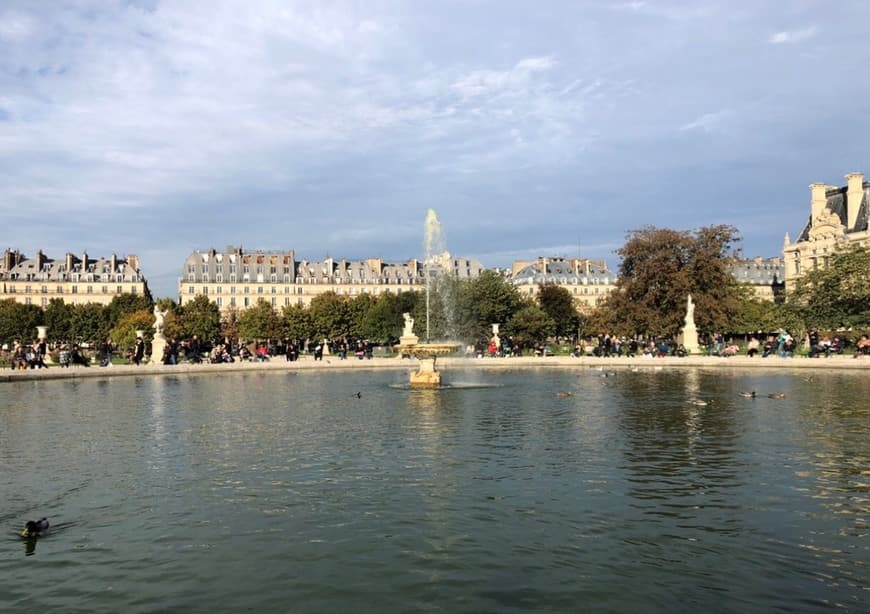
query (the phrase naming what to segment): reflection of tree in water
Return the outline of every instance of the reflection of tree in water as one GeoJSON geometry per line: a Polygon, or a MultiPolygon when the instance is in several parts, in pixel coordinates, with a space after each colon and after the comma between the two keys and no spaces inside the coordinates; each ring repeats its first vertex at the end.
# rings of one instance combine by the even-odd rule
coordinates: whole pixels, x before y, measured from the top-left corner
{"type": "Polygon", "coordinates": [[[619,386],[614,388],[618,405],[617,422],[626,442],[623,452],[630,496],[634,499],[632,505],[642,510],[645,515],[695,517],[698,509],[729,508],[734,506],[728,499],[728,492],[741,484],[739,477],[742,470],[737,459],[738,434],[734,423],[733,402],[721,377],[695,370],[681,370],[669,372],[638,372],[619,377],[619,386]],[[714,400],[709,406],[693,405],[691,400],[714,400]]]}

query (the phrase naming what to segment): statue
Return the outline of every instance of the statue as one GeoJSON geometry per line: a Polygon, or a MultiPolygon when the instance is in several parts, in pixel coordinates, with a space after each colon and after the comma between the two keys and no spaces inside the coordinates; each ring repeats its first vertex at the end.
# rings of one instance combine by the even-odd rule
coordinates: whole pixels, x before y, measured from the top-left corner
{"type": "Polygon", "coordinates": [[[403,313],[404,321],[404,328],[402,336],[407,337],[413,336],[413,330],[414,320],[410,313],[403,313]]]}
{"type": "Polygon", "coordinates": [[[155,321],[154,326],[155,332],[155,336],[159,337],[162,336],[164,325],[164,320],[166,312],[160,310],[155,303],[154,310],[155,321]]]}
{"type": "Polygon", "coordinates": [[[687,301],[687,312],[685,318],[685,322],[688,326],[690,323],[694,324],[694,310],[695,306],[692,300],[691,294],[689,294],[687,301]]]}

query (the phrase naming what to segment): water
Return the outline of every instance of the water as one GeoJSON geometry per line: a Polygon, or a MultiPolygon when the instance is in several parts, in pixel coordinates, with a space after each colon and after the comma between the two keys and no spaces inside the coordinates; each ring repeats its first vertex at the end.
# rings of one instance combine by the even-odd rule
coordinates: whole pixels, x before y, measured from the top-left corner
{"type": "Polygon", "coordinates": [[[204,611],[309,612],[627,612],[868,611],[868,485],[870,481],[870,385],[864,373],[772,374],[681,371],[567,370],[447,371],[444,381],[457,387],[437,391],[404,389],[405,372],[278,373],[149,377],[2,384],[0,392],[0,609],[6,611],[123,612],[204,611]],[[37,542],[31,554],[16,533],[27,519],[42,516],[64,526],[37,542]],[[740,397],[740,390],[758,390],[758,399],[740,397]],[[697,398],[715,401],[706,407],[688,403],[697,398]],[[767,392],[785,392],[784,400],[766,398],[767,392]]]}

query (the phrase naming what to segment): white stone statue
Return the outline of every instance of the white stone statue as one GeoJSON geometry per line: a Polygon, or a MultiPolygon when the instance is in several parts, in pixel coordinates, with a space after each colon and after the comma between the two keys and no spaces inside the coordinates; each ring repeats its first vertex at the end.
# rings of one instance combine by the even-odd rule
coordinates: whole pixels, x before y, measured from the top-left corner
{"type": "Polygon", "coordinates": [[[154,312],[155,320],[154,326],[155,332],[155,336],[162,336],[164,325],[164,321],[166,312],[160,310],[155,303],[153,314],[154,312]]]}
{"type": "Polygon", "coordinates": [[[687,310],[685,318],[685,322],[687,325],[694,324],[694,312],[695,306],[690,293],[687,300],[687,310]]]}
{"type": "Polygon", "coordinates": [[[414,320],[410,313],[403,313],[404,320],[404,324],[403,337],[408,337],[413,336],[413,330],[414,320]]]}

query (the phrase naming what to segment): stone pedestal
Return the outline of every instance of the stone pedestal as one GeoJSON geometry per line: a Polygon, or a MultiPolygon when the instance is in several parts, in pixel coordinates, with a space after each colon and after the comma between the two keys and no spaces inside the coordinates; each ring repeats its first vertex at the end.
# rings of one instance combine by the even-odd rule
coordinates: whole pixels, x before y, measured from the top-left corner
{"type": "Polygon", "coordinates": [[[151,347],[151,364],[162,364],[166,345],[167,343],[163,335],[159,335],[152,340],[151,347]]]}
{"type": "Polygon", "coordinates": [[[419,370],[410,374],[410,383],[412,386],[425,387],[435,387],[440,386],[441,382],[440,374],[435,368],[435,357],[419,358],[420,364],[419,370]]]}

